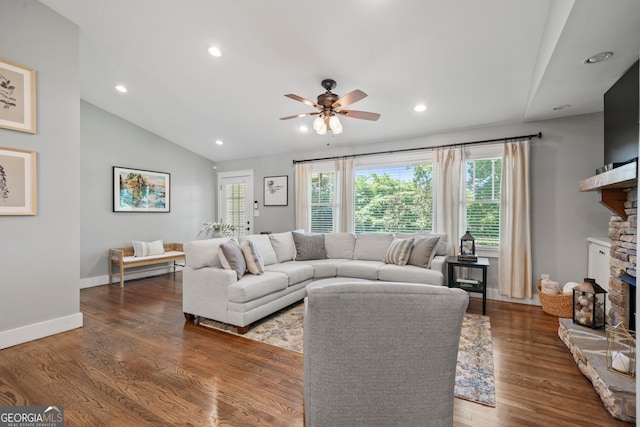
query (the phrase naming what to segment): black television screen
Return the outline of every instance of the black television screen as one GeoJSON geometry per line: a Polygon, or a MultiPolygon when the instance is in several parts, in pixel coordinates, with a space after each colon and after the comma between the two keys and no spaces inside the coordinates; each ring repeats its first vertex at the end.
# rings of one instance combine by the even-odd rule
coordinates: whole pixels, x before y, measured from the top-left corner
{"type": "Polygon", "coordinates": [[[637,60],[618,81],[605,93],[604,100],[604,156],[605,164],[626,162],[638,157],[640,112],[639,107],[640,90],[639,79],[639,64],[637,60]]]}

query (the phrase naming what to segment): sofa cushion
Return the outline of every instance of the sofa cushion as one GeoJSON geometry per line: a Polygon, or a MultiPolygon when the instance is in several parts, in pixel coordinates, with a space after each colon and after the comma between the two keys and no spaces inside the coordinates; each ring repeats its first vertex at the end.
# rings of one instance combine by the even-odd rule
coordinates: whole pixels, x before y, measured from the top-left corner
{"type": "Polygon", "coordinates": [[[158,240],[150,242],[139,241],[133,240],[134,256],[137,257],[142,257],[156,255],[160,255],[164,254],[164,247],[163,240],[158,240]]]}
{"type": "Polygon", "coordinates": [[[324,241],[324,234],[318,233],[304,233],[295,231],[291,233],[295,243],[296,253],[295,260],[314,260],[325,259],[327,254],[326,253],[324,241]]]}
{"type": "Polygon", "coordinates": [[[248,302],[266,295],[286,289],[288,285],[288,280],[286,275],[280,273],[270,272],[266,272],[262,275],[246,275],[239,281],[229,286],[228,291],[228,297],[229,301],[240,303],[248,302]]]}
{"type": "Polygon", "coordinates": [[[393,233],[364,233],[357,235],[353,255],[353,259],[358,260],[383,261],[394,237],[393,233]]]}
{"type": "Polygon", "coordinates": [[[263,258],[264,264],[265,266],[277,263],[278,261],[277,257],[268,235],[259,235],[253,234],[246,236],[240,237],[239,240],[241,242],[249,240],[253,242],[260,252],[263,258]]]}
{"type": "Polygon", "coordinates": [[[295,243],[292,236],[292,232],[288,231],[290,232],[277,233],[269,235],[269,239],[274,250],[279,263],[285,262],[293,260],[296,254],[296,248],[295,243]]]}
{"type": "Polygon", "coordinates": [[[402,266],[407,264],[411,253],[414,240],[414,238],[402,239],[394,238],[386,253],[384,260],[385,263],[398,265],[402,266]]]}
{"type": "Polygon", "coordinates": [[[396,233],[396,237],[401,238],[405,238],[414,237],[419,235],[428,237],[439,236],[440,238],[436,247],[436,255],[440,255],[444,256],[448,255],[449,241],[447,233],[414,233],[400,232],[396,233]]]}
{"type": "Polygon", "coordinates": [[[245,273],[247,268],[243,253],[238,244],[235,240],[230,240],[220,245],[219,251],[220,261],[224,269],[236,271],[238,280],[242,278],[245,273]]]}
{"type": "Polygon", "coordinates": [[[355,233],[343,232],[336,233],[329,233],[325,234],[325,249],[327,253],[327,258],[340,259],[353,259],[353,254],[356,238],[355,233]]]}
{"type": "Polygon", "coordinates": [[[288,287],[313,278],[314,271],[312,266],[306,264],[294,262],[288,262],[284,263],[280,263],[271,265],[265,267],[265,271],[284,273],[288,278],[288,287]]]}
{"type": "Polygon", "coordinates": [[[409,265],[413,265],[424,268],[430,268],[431,263],[436,253],[436,247],[441,236],[424,236],[420,235],[415,237],[412,250],[408,262],[409,265]]]}
{"type": "Polygon", "coordinates": [[[314,271],[313,276],[314,279],[320,278],[335,277],[337,276],[337,266],[344,262],[349,261],[348,259],[319,259],[317,260],[309,260],[299,261],[297,260],[293,263],[299,263],[308,265],[312,266],[314,271]]]}
{"type": "Polygon", "coordinates": [[[442,285],[444,281],[444,276],[441,272],[434,270],[409,265],[401,266],[390,264],[384,264],[378,271],[378,280],[386,281],[420,283],[434,285],[442,285]]]}
{"type": "Polygon", "coordinates": [[[339,264],[337,268],[337,276],[353,278],[360,278],[372,280],[378,280],[378,270],[386,264],[381,261],[357,260],[349,260],[349,261],[339,264]]]}
{"type": "Polygon", "coordinates": [[[245,241],[240,244],[240,247],[243,253],[247,267],[247,270],[252,274],[260,275],[264,273],[264,261],[256,245],[251,241],[245,241]]]}
{"type": "Polygon", "coordinates": [[[189,241],[184,244],[184,249],[187,265],[194,269],[199,269],[205,267],[221,267],[218,251],[221,244],[229,241],[229,237],[224,237],[218,238],[189,241]]]}

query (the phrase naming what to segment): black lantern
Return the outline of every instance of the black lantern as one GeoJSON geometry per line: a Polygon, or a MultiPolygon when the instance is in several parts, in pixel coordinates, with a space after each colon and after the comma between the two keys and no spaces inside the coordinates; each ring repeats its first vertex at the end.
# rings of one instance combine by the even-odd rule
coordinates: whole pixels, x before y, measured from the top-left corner
{"type": "Polygon", "coordinates": [[[589,278],[585,278],[583,284],[576,286],[573,290],[573,323],[595,329],[604,328],[605,324],[606,302],[606,291],[596,283],[595,279],[589,278]]]}
{"type": "Polygon", "coordinates": [[[478,257],[475,254],[475,238],[471,235],[469,231],[467,230],[464,236],[460,240],[460,252],[458,258],[459,261],[476,262],[478,257]]]}

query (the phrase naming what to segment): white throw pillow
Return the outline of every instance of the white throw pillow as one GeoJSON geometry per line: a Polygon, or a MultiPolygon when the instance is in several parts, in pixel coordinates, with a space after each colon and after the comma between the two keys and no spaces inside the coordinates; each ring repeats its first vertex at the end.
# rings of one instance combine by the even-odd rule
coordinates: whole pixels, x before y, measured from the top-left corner
{"type": "Polygon", "coordinates": [[[270,242],[276,254],[277,259],[279,263],[288,261],[292,261],[295,257],[296,253],[296,247],[291,232],[276,233],[269,235],[270,242]]]}
{"type": "Polygon", "coordinates": [[[150,242],[146,242],[133,240],[134,256],[137,257],[142,257],[156,255],[161,255],[165,253],[164,248],[163,240],[158,240],[150,242]]]}

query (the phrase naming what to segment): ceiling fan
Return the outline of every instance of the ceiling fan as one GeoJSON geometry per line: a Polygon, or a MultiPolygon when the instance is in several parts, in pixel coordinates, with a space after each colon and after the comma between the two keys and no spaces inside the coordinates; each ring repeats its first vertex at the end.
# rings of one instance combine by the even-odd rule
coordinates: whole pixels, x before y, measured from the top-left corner
{"type": "Polygon", "coordinates": [[[360,119],[375,121],[381,116],[378,113],[341,109],[366,97],[367,94],[357,89],[352,91],[341,97],[331,92],[337,85],[335,81],[331,79],[325,79],[320,83],[326,92],[317,96],[317,103],[293,94],[286,94],[285,96],[292,99],[317,108],[319,111],[294,115],[280,118],[280,120],[286,120],[308,116],[319,115],[314,121],[313,128],[317,133],[323,135],[330,129],[334,134],[338,134],[342,132],[342,126],[337,116],[342,116],[360,119]]]}

